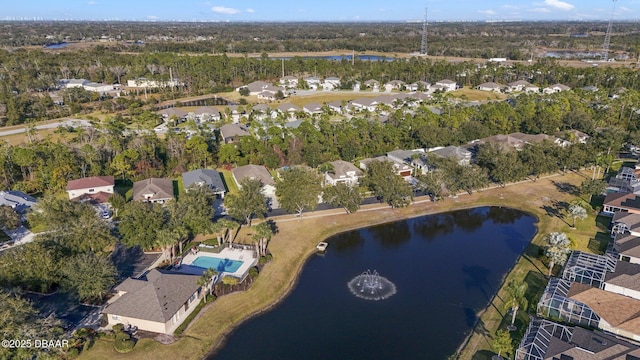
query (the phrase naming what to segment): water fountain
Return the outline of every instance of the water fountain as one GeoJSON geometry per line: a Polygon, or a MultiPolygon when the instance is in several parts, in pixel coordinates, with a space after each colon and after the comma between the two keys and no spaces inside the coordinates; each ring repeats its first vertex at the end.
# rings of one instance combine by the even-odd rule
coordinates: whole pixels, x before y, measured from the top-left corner
{"type": "Polygon", "coordinates": [[[348,283],[348,287],[355,296],[368,300],[382,300],[387,298],[396,293],[396,285],[384,277],[380,276],[376,270],[372,271],[368,270],[350,280],[348,283]]]}

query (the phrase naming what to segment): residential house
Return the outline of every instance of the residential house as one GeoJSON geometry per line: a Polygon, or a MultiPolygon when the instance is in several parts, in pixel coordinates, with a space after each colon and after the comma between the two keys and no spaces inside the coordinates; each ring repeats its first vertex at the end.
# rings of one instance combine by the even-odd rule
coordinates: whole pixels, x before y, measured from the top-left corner
{"type": "Polygon", "coordinates": [[[539,88],[535,86],[524,80],[519,80],[517,81],[508,83],[508,90],[511,92],[524,92],[522,91],[531,92],[539,92],[539,88]]]}
{"type": "Polygon", "coordinates": [[[499,93],[505,88],[504,85],[499,84],[494,82],[486,82],[481,84],[476,87],[477,90],[485,91],[489,91],[499,93]]]}
{"type": "Polygon", "coordinates": [[[616,233],[613,242],[613,252],[617,257],[619,259],[623,262],[627,262],[635,264],[640,264],[640,237],[634,235],[630,232],[616,233]]]}
{"type": "Polygon", "coordinates": [[[550,94],[564,91],[568,91],[572,89],[571,88],[567,86],[562,84],[557,83],[547,87],[543,88],[542,92],[545,94],[550,94]]]}
{"type": "Polygon", "coordinates": [[[589,135],[580,131],[576,130],[567,130],[556,133],[555,136],[559,137],[572,143],[579,143],[586,144],[590,137],[589,135]]]}
{"type": "Polygon", "coordinates": [[[295,118],[295,114],[302,111],[303,110],[293,104],[287,103],[285,103],[278,106],[277,111],[289,118],[295,118]]]}
{"type": "Polygon", "coordinates": [[[402,162],[395,161],[387,156],[378,156],[380,157],[370,158],[360,160],[360,167],[363,171],[367,171],[368,166],[371,162],[378,161],[386,161],[391,162],[396,173],[406,179],[412,178],[411,177],[413,169],[412,167],[402,162]]]}
{"type": "Polygon", "coordinates": [[[311,77],[306,77],[303,79],[311,90],[317,90],[321,85],[321,79],[315,76],[309,76],[311,77]]]}
{"type": "Polygon", "coordinates": [[[400,80],[391,80],[384,85],[386,91],[388,92],[394,90],[403,90],[403,89],[405,86],[405,82],[404,82],[400,80]]]}
{"type": "Polygon", "coordinates": [[[570,145],[570,142],[560,139],[560,138],[544,134],[526,134],[518,132],[513,133],[507,135],[521,140],[528,144],[541,144],[546,141],[553,144],[563,147],[570,145]]]}
{"type": "Polygon", "coordinates": [[[219,110],[215,108],[207,106],[202,106],[204,107],[200,107],[193,111],[194,114],[199,123],[211,122],[215,122],[220,121],[221,117],[219,110]]]}
{"type": "Polygon", "coordinates": [[[271,110],[274,110],[266,104],[257,104],[252,107],[252,111],[251,114],[253,118],[254,119],[258,121],[262,121],[269,117],[274,118],[277,116],[277,112],[271,110]]]}
{"type": "Polygon", "coordinates": [[[286,88],[297,88],[298,84],[298,78],[294,76],[287,75],[287,76],[282,77],[279,82],[281,86],[285,87],[286,88]]]}
{"type": "Polygon", "coordinates": [[[242,117],[246,115],[246,107],[237,105],[228,105],[225,109],[224,113],[222,114],[227,118],[231,118],[234,123],[238,123],[242,117]]]}
{"type": "Polygon", "coordinates": [[[326,104],[329,109],[330,110],[335,112],[339,114],[343,112],[342,102],[340,101],[333,101],[326,104]]]}
{"type": "Polygon", "coordinates": [[[640,214],[637,214],[625,212],[616,212],[613,216],[611,223],[611,236],[614,237],[619,234],[623,234],[629,232],[631,236],[640,237],[640,214]]]}
{"type": "Polygon", "coordinates": [[[240,137],[246,136],[250,136],[248,129],[245,125],[237,123],[232,124],[226,124],[220,127],[219,129],[221,140],[224,144],[226,144],[238,142],[240,137]]]}
{"type": "Polygon", "coordinates": [[[534,319],[529,325],[515,353],[515,360],[581,360],[585,359],[594,360],[629,360],[640,359],[640,347],[636,345],[601,331],[593,331],[577,326],[573,327],[559,324],[544,319],[534,319]]]}
{"type": "Polygon", "coordinates": [[[617,212],[625,212],[637,214],[640,214],[640,196],[632,193],[611,193],[606,196],[604,200],[602,214],[612,216],[617,212]]]}
{"type": "Polygon", "coordinates": [[[379,81],[378,81],[374,79],[371,79],[364,81],[363,86],[364,84],[365,88],[371,89],[375,89],[373,90],[376,91],[378,90],[380,85],[379,81]]]}
{"type": "Polygon", "coordinates": [[[423,174],[427,173],[430,169],[429,165],[427,162],[424,150],[420,149],[418,150],[395,150],[387,153],[387,157],[388,157],[395,162],[403,163],[409,166],[418,170],[423,174]]]}
{"type": "Polygon", "coordinates": [[[268,87],[272,85],[263,81],[255,81],[245,85],[241,86],[235,89],[239,92],[242,88],[247,88],[249,91],[249,95],[257,95],[262,92],[268,87]]]}
{"type": "Polygon", "coordinates": [[[359,184],[359,180],[363,175],[362,171],[352,164],[352,163],[341,160],[330,162],[330,163],[333,168],[333,170],[325,174],[324,183],[330,185],[334,186],[340,183],[344,183],[351,186],[359,184]]]}
{"type": "Polygon", "coordinates": [[[503,150],[507,151],[513,149],[517,150],[521,150],[526,144],[524,141],[512,136],[508,135],[496,135],[485,138],[472,141],[469,145],[478,145],[486,143],[493,143],[503,150]]]}
{"type": "Polygon", "coordinates": [[[192,171],[186,172],[182,174],[183,182],[185,190],[192,186],[205,186],[212,190],[212,192],[221,198],[224,198],[226,191],[223,179],[218,171],[209,169],[198,169],[192,171]]]}
{"type": "Polygon", "coordinates": [[[609,179],[608,188],[606,188],[610,191],[614,191],[620,193],[627,193],[640,194],[640,169],[638,165],[634,168],[624,166],[620,168],[616,176],[609,179]]]}
{"type": "Polygon", "coordinates": [[[264,166],[256,165],[246,165],[232,169],[232,175],[238,187],[241,188],[241,182],[244,178],[255,179],[259,180],[262,186],[262,193],[268,198],[271,208],[278,208],[279,206],[275,192],[275,181],[270,173],[264,166]]]}
{"type": "Polygon", "coordinates": [[[323,112],[322,105],[319,104],[314,102],[312,102],[303,106],[303,111],[311,115],[320,114],[323,112]]]}
{"type": "Polygon", "coordinates": [[[366,110],[372,112],[376,110],[378,103],[375,98],[367,97],[363,97],[365,98],[359,98],[351,101],[351,104],[355,109],[360,110],[366,110]]]}
{"type": "Polygon", "coordinates": [[[101,83],[89,82],[83,86],[84,89],[91,92],[96,92],[102,94],[112,93],[121,89],[121,87],[119,84],[113,85],[115,84],[107,84],[101,83]]]}
{"type": "Polygon", "coordinates": [[[449,158],[454,160],[462,165],[470,165],[472,157],[472,152],[462,147],[456,146],[448,146],[446,147],[439,147],[428,149],[428,152],[443,158],[449,158]]]}
{"type": "Polygon", "coordinates": [[[108,199],[114,192],[114,176],[96,176],[94,177],[88,177],[69,181],[66,190],[70,200],[76,199],[81,200],[87,200],[102,203],[106,203],[108,199]]]}
{"type": "Polygon", "coordinates": [[[157,112],[157,113],[161,115],[164,121],[166,122],[170,120],[176,120],[177,122],[181,122],[185,120],[188,114],[187,112],[181,109],[173,107],[169,108],[163,109],[157,112]]]}
{"type": "Polygon", "coordinates": [[[164,178],[150,178],[133,183],[133,195],[132,197],[133,201],[138,201],[163,204],[173,199],[174,197],[174,188],[172,179],[164,178]]]}
{"type": "Polygon", "coordinates": [[[263,91],[258,94],[257,93],[257,98],[260,99],[264,100],[273,101],[277,100],[277,94],[269,91],[263,91]]]}
{"type": "Polygon", "coordinates": [[[341,83],[341,79],[337,77],[327,77],[322,84],[322,87],[324,91],[330,91],[335,90],[339,88],[341,83]]]}
{"type": "Polygon", "coordinates": [[[120,324],[135,326],[140,330],[171,335],[176,329],[194,310],[206,293],[199,284],[200,276],[167,271],[163,270],[153,269],[142,279],[129,278],[115,287],[116,295],[102,311],[106,316],[109,326],[120,324]]]}
{"type": "Polygon", "coordinates": [[[454,81],[447,79],[442,79],[444,80],[437,81],[436,84],[437,85],[441,87],[446,92],[451,91],[455,91],[457,88],[457,83],[454,81]]]}
{"type": "Polygon", "coordinates": [[[598,89],[597,87],[593,85],[588,85],[590,86],[585,86],[580,89],[584,91],[594,92],[598,91],[598,89]]]}
{"type": "Polygon", "coordinates": [[[417,81],[417,82],[407,85],[406,88],[407,90],[412,92],[421,91],[428,91],[430,88],[431,84],[427,82],[423,81],[417,81]]]}
{"type": "Polygon", "coordinates": [[[8,206],[12,208],[16,213],[20,214],[24,214],[38,201],[35,198],[21,191],[17,190],[7,190],[3,191],[0,191],[0,206],[8,206]]]}

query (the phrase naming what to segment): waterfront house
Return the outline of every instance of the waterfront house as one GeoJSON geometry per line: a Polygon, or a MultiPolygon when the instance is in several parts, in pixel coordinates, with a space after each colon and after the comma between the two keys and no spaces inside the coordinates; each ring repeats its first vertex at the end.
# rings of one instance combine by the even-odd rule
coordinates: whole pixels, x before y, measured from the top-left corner
{"type": "Polygon", "coordinates": [[[175,330],[193,311],[206,293],[198,283],[200,276],[154,269],[141,279],[128,278],[115,288],[116,294],[102,312],[106,316],[109,326],[120,324],[135,326],[140,330],[172,335],[175,330]]]}

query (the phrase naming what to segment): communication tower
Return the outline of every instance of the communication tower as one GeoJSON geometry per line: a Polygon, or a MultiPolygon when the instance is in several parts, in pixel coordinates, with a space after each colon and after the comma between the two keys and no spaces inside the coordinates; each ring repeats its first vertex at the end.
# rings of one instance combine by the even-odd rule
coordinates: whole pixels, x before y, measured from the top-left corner
{"type": "Polygon", "coordinates": [[[428,54],[427,43],[427,9],[428,9],[425,5],[425,14],[423,22],[422,32],[422,36],[420,54],[422,55],[426,55],[428,54]]]}
{"type": "Polygon", "coordinates": [[[603,46],[603,51],[602,60],[605,61],[609,61],[608,57],[612,27],[613,19],[614,18],[615,4],[617,0],[612,0],[613,4],[612,6],[611,17],[610,17],[607,29],[603,46]]]}

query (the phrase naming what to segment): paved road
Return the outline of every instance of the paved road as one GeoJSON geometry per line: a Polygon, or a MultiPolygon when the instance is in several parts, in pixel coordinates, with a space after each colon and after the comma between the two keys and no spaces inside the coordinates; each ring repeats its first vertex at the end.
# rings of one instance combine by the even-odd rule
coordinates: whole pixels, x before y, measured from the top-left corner
{"type": "MultiPolygon", "coordinates": [[[[87,120],[79,119],[70,119],[72,120],[67,120],[46,124],[34,126],[36,130],[50,129],[55,128],[62,126],[69,127],[92,127],[91,123],[87,120]]],[[[26,128],[22,126],[22,128],[0,131],[0,137],[23,133],[26,132],[26,128]]]]}

